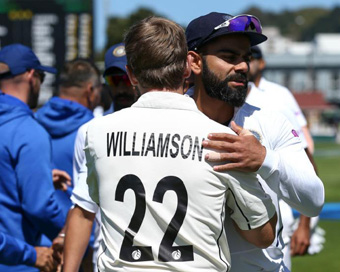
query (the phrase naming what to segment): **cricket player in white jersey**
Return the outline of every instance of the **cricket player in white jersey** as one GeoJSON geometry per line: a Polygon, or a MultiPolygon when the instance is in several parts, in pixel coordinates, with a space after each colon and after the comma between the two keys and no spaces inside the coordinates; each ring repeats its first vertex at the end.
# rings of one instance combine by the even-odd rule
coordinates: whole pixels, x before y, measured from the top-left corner
{"type": "Polygon", "coordinates": [[[128,64],[127,69],[132,84],[137,86],[143,95],[132,107],[97,119],[90,123],[88,128],[85,148],[88,171],[88,183],[91,198],[100,206],[102,217],[102,231],[103,239],[98,260],[98,271],[230,271],[229,251],[223,223],[225,217],[229,217],[235,222],[236,228],[245,239],[259,247],[265,247],[272,243],[275,233],[276,216],[274,206],[259,184],[255,174],[238,172],[220,173],[213,171],[211,165],[203,160],[207,150],[202,149],[202,142],[210,131],[233,133],[231,130],[212,121],[200,112],[191,98],[183,95],[183,80],[191,74],[184,31],[180,26],[166,19],[149,17],[131,27],[126,35],[125,42],[128,64]],[[229,210],[227,215],[224,209],[225,203],[229,210]]]}
{"type": "Polygon", "coordinates": [[[317,176],[301,144],[299,137],[287,119],[275,112],[265,113],[257,107],[244,103],[247,93],[247,74],[249,70],[250,52],[250,47],[267,40],[262,33],[261,24],[256,17],[249,15],[232,16],[228,14],[213,12],[192,20],[186,29],[189,52],[192,60],[191,67],[194,77],[194,92],[193,96],[199,109],[209,117],[222,124],[230,125],[239,136],[228,134],[211,133],[208,137],[211,141],[204,141],[203,146],[226,152],[217,154],[211,152],[205,157],[209,161],[214,162],[229,161],[226,165],[213,166],[216,171],[234,170],[256,172],[261,178],[261,183],[265,191],[270,194],[275,205],[279,219],[276,228],[277,237],[271,246],[265,249],[257,248],[243,239],[233,227],[232,222],[226,218],[226,231],[231,253],[232,267],[231,271],[239,272],[266,271],[278,272],[283,271],[289,271],[283,261],[282,249],[284,245],[281,234],[282,230],[278,200],[280,198],[306,216],[317,216],[321,210],[324,202],[324,188],[322,182],[317,176]],[[255,137],[244,134],[242,127],[248,129],[255,137]]]}

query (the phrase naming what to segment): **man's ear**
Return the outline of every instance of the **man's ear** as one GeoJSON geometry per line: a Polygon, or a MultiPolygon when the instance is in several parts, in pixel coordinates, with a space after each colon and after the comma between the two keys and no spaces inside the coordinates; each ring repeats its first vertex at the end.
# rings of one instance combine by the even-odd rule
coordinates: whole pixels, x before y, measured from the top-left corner
{"type": "Polygon", "coordinates": [[[85,92],[86,96],[90,97],[94,91],[93,88],[93,84],[91,82],[87,82],[85,86],[85,92]]]}
{"type": "Polygon", "coordinates": [[[182,77],[186,78],[190,77],[191,73],[191,67],[192,57],[188,54],[187,56],[186,65],[184,73],[184,76],[182,77]]]}
{"type": "Polygon", "coordinates": [[[191,69],[192,72],[196,75],[200,74],[202,70],[202,59],[200,55],[196,52],[192,51],[189,51],[188,54],[188,59],[190,59],[190,62],[189,62],[191,69]]]}
{"type": "Polygon", "coordinates": [[[133,72],[130,66],[128,65],[126,65],[126,67],[127,73],[131,83],[133,86],[137,86],[138,85],[138,81],[133,72]]]}
{"type": "Polygon", "coordinates": [[[259,67],[261,71],[263,71],[266,65],[266,63],[264,59],[262,59],[264,58],[260,59],[259,67]]]}
{"type": "Polygon", "coordinates": [[[33,79],[34,78],[34,74],[35,70],[33,69],[31,69],[27,71],[25,75],[29,80],[33,79]]]}

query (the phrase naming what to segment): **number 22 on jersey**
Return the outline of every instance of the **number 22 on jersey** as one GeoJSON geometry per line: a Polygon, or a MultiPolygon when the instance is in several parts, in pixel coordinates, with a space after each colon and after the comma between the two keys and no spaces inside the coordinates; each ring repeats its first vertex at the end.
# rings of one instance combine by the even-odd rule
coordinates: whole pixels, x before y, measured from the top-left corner
{"type": "MultiPolygon", "coordinates": [[[[153,201],[160,203],[163,203],[163,197],[167,191],[174,191],[177,196],[177,209],[165,232],[163,237],[160,243],[158,255],[158,261],[167,262],[175,261],[180,262],[193,260],[193,245],[172,246],[182,225],[186,214],[188,202],[188,197],[186,188],[182,180],[174,176],[168,176],[161,179],[157,185],[153,197],[153,201]]],[[[117,186],[115,197],[116,201],[124,202],[124,194],[129,189],[133,190],[136,200],[135,209],[128,227],[125,233],[120,252],[120,259],[131,262],[150,261],[154,260],[151,246],[133,246],[133,240],[142,225],[146,210],[145,189],[141,180],[135,175],[130,174],[121,178],[117,186]]]]}

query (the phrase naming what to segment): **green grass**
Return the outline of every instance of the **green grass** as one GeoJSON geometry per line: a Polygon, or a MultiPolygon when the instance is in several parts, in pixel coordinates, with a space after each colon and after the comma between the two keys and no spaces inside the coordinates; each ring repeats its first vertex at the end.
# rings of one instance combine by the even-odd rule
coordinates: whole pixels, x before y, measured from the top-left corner
{"type": "Polygon", "coordinates": [[[324,142],[326,143],[317,143],[316,145],[314,158],[317,166],[319,176],[324,183],[325,189],[326,202],[340,202],[340,145],[324,142]]]}
{"type": "Polygon", "coordinates": [[[340,229],[340,221],[323,221],[321,220],[318,225],[326,231],[326,241],[323,250],[319,253],[315,255],[310,255],[295,257],[293,257],[292,262],[292,272],[318,272],[322,271],[329,272],[340,272],[340,237],[339,233],[340,229]]]}
{"type": "MultiPolygon", "coordinates": [[[[292,260],[292,272],[318,272],[322,271],[331,272],[340,272],[340,221],[323,221],[322,219],[318,225],[326,231],[326,241],[324,245],[324,249],[318,254],[310,256],[294,257],[292,260]]],[[[340,202],[340,145],[326,142],[316,143],[316,148],[314,157],[318,170],[318,174],[324,183],[325,189],[326,202],[340,202]]]]}

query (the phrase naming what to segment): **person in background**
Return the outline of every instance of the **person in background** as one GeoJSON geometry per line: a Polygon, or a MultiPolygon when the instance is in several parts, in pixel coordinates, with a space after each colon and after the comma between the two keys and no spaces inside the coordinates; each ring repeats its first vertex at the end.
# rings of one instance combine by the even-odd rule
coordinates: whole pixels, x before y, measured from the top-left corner
{"type": "Polygon", "coordinates": [[[273,82],[269,81],[263,76],[263,72],[266,68],[266,64],[261,48],[258,46],[254,46],[250,49],[252,54],[250,63],[249,80],[254,84],[250,86],[254,86],[258,88],[260,92],[264,93],[266,97],[265,101],[269,101],[268,106],[273,104],[277,107],[279,107],[279,111],[283,113],[293,125],[297,127],[299,136],[311,155],[314,153],[314,142],[312,137],[308,128],[307,121],[302,111],[290,90],[283,86],[273,82]],[[280,103],[276,101],[282,101],[280,103]]]}
{"type": "Polygon", "coordinates": [[[103,76],[107,85],[110,86],[111,91],[110,94],[113,102],[112,109],[112,113],[120,110],[131,106],[137,99],[140,95],[138,89],[133,88],[126,72],[126,58],[125,47],[124,43],[119,43],[112,46],[106,51],[105,58],[105,70],[103,76]]]}
{"type": "MultiPolygon", "coordinates": [[[[53,186],[53,179],[58,180],[58,172],[52,178],[51,143],[49,135],[41,125],[35,120],[31,109],[37,106],[40,88],[44,78],[45,72],[56,73],[54,68],[41,65],[40,61],[31,49],[21,44],[12,44],[1,48],[0,53],[0,130],[1,137],[0,146],[0,231],[31,246],[22,246],[23,259],[27,259],[22,264],[13,266],[0,263],[0,271],[39,271],[31,265],[39,262],[42,252],[48,260],[46,270],[52,267],[51,260],[52,252],[48,249],[38,248],[43,233],[51,240],[57,237],[65,221],[65,217],[55,197],[55,190],[53,186]],[[32,251],[34,246],[36,251],[32,251]]],[[[15,259],[8,259],[7,262],[16,262],[20,256],[10,255],[15,259]]],[[[53,267],[58,263],[54,261],[53,267]]]]}
{"type": "Polygon", "coordinates": [[[98,106],[93,110],[94,117],[99,117],[107,114],[112,113],[113,109],[113,104],[111,90],[109,86],[105,83],[102,83],[102,85],[100,97],[100,102],[98,106]]]}
{"type": "MultiPolygon", "coordinates": [[[[83,59],[75,59],[64,64],[59,76],[58,96],[52,98],[35,113],[36,120],[45,128],[52,138],[52,158],[54,166],[59,169],[66,171],[73,180],[73,165],[74,145],[76,134],[80,126],[93,118],[93,109],[99,104],[101,87],[100,77],[100,73],[98,69],[91,61],[83,59]]],[[[63,211],[65,218],[72,204],[70,198],[73,187],[73,183],[65,192],[59,191],[56,192],[57,199],[63,211]]]]}
{"type": "MultiPolygon", "coordinates": [[[[250,86],[246,101],[247,102],[262,109],[270,110],[278,112],[284,115],[290,122],[299,136],[303,146],[314,167],[315,171],[317,171],[316,165],[313,158],[312,152],[314,149],[314,144],[307,126],[307,122],[301,110],[292,93],[286,88],[278,84],[269,81],[264,78],[263,74],[266,64],[261,50],[259,46],[253,46],[251,49],[251,57],[249,74],[250,86]]],[[[284,201],[280,199],[279,203],[282,215],[282,222],[284,227],[282,233],[283,239],[286,245],[283,252],[285,264],[291,270],[291,256],[302,255],[306,254],[310,245],[310,240],[312,233],[311,229],[314,229],[319,217],[311,218],[301,215],[296,229],[292,208],[284,201]]]]}
{"type": "MultiPolygon", "coordinates": [[[[89,122],[81,126],[78,131],[75,142],[73,169],[74,182],[75,184],[71,199],[75,205],[70,214],[67,220],[67,226],[65,246],[65,255],[66,269],[72,260],[79,268],[81,259],[88,244],[90,238],[89,234],[92,228],[93,222],[95,222],[95,230],[93,235],[90,237],[94,239],[93,265],[94,267],[93,271],[97,271],[96,265],[97,259],[97,252],[101,240],[100,229],[101,222],[97,204],[93,202],[89,195],[88,186],[86,182],[87,172],[80,173],[81,169],[86,167],[85,152],[84,153],[86,131],[89,122]],[[84,218],[81,208],[89,212],[84,218]],[[81,248],[78,248],[80,242],[82,242],[81,248]],[[84,229],[85,233],[82,232],[84,229]],[[97,216],[92,216],[94,214],[97,216]]],[[[111,108],[103,113],[104,115],[129,107],[136,101],[139,95],[135,88],[131,84],[126,72],[126,68],[127,62],[124,43],[119,43],[110,47],[105,54],[105,70],[103,74],[109,94],[112,100],[111,108]]]]}

